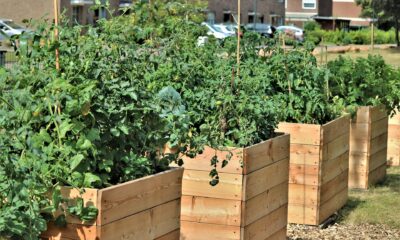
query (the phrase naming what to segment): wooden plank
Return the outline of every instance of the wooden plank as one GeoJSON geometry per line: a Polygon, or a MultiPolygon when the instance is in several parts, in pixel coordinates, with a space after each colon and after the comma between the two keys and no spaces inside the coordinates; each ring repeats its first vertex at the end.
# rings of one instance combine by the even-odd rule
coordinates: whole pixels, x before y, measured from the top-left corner
{"type": "MultiPolygon", "coordinates": [[[[336,159],[340,156],[344,154],[349,152],[349,133],[340,136],[335,139],[324,145],[327,149],[326,156],[325,155],[321,158],[324,160],[331,160],[336,159]]],[[[324,162],[321,163],[324,164],[324,162]]]]}
{"type": "Polygon", "coordinates": [[[388,118],[386,117],[382,119],[371,123],[371,138],[373,139],[383,134],[387,134],[388,130],[388,118]]]}
{"type": "Polygon", "coordinates": [[[279,123],[277,131],[280,132],[290,133],[290,140],[291,144],[299,144],[316,145],[320,145],[321,143],[321,126],[319,125],[310,124],[290,123],[283,122],[279,123]]]}
{"type": "Polygon", "coordinates": [[[285,159],[289,157],[290,137],[288,134],[283,134],[285,135],[278,136],[274,138],[255,145],[249,147],[244,149],[244,174],[250,174],[250,173],[260,169],[280,160],[285,159]]]}
{"type": "Polygon", "coordinates": [[[399,141],[400,137],[400,125],[389,124],[388,127],[388,135],[390,139],[391,137],[391,139],[399,141]]]}
{"type": "Polygon", "coordinates": [[[349,188],[356,189],[366,189],[368,188],[367,179],[368,181],[367,176],[368,176],[367,172],[357,172],[349,171],[349,188]]]}
{"type": "Polygon", "coordinates": [[[294,184],[301,184],[317,186],[319,185],[319,166],[311,165],[290,164],[289,177],[289,183],[294,184]]]}
{"type": "Polygon", "coordinates": [[[397,110],[397,113],[391,117],[389,117],[389,124],[392,125],[400,125],[400,115],[397,110]]]}
{"type": "Polygon", "coordinates": [[[289,176],[289,159],[285,159],[277,162],[273,164],[256,171],[244,176],[243,183],[244,189],[243,187],[242,201],[248,200],[264,192],[281,183],[286,182],[289,176]]]}
{"type": "Polygon", "coordinates": [[[382,106],[375,106],[370,108],[370,112],[371,122],[375,122],[385,118],[388,117],[388,114],[384,106],[380,105],[382,106]]]}
{"type": "Polygon", "coordinates": [[[175,168],[164,172],[114,186],[100,190],[98,198],[99,214],[97,224],[100,225],[104,225],[109,223],[134,214],[181,197],[181,192],[183,168],[175,168]]]}
{"type": "Polygon", "coordinates": [[[291,223],[298,224],[317,225],[317,206],[308,206],[292,204],[289,204],[288,209],[288,222],[291,223]]]}
{"type": "Polygon", "coordinates": [[[268,215],[275,210],[279,208],[288,204],[288,184],[286,179],[286,181],[276,186],[275,186],[261,194],[260,194],[253,198],[247,201],[243,202],[242,221],[241,227],[246,226],[254,222],[263,217],[268,215]]]}
{"type": "Polygon", "coordinates": [[[349,167],[349,154],[350,153],[346,152],[341,155],[336,158],[337,159],[332,159],[326,162],[324,162],[322,166],[321,177],[320,182],[321,180],[321,184],[324,184],[330,181],[344,172],[347,172],[349,167]]]}
{"type": "Polygon", "coordinates": [[[294,184],[289,184],[289,204],[301,205],[310,206],[315,206],[318,204],[319,200],[319,187],[314,185],[294,184]]]}
{"type": "Polygon", "coordinates": [[[199,222],[204,223],[216,224],[236,226],[240,226],[241,222],[241,208],[242,202],[239,200],[233,200],[212,198],[208,198],[192,196],[182,196],[181,219],[183,221],[199,222]]]}
{"type": "Polygon", "coordinates": [[[286,240],[287,238],[287,231],[286,227],[285,227],[273,234],[265,240],[286,240]]]}
{"type": "Polygon", "coordinates": [[[41,234],[41,237],[50,240],[61,240],[65,239],[72,240],[79,240],[83,239],[88,240],[96,240],[97,238],[97,227],[95,226],[87,226],[79,224],[69,224],[68,223],[66,227],[57,227],[54,223],[50,222],[47,226],[48,226],[47,231],[41,234]]]}
{"type": "Polygon", "coordinates": [[[356,153],[352,152],[354,153],[350,153],[349,162],[349,168],[350,172],[366,172],[368,171],[369,163],[368,158],[369,160],[369,155],[366,153],[356,153]]]}
{"type": "Polygon", "coordinates": [[[204,149],[203,153],[198,155],[194,158],[185,157],[183,158],[184,162],[184,168],[188,170],[196,170],[209,171],[212,169],[210,161],[211,161],[212,157],[217,156],[220,162],[217,169],[221,173],[230,173],[243,174],[243,169],[242,167],[244,158],[243,155],[243,148],[227,148],[219,150],[214,149],[206,146],[204,149]],[[230,154],[232,154],[228,165],[221,169],[221,164],[223,160],[228,159],[230,154]]]}
{"type": "Polygon", "coordinates": [[[314,145],[293,144],[291,144],[290,147],[290,164],[294,164],[317,165],[318,167],[320,160],[320,146],[314,145]]]}
{"type": "Polygon", "coordinates": [[[320,224],[323,222],[346,204],[348,197],[348,189],[344,188],[342,191],[337,194],[332,198],[320,206],[319,211],[319,216],[318,223],[316,224],[320,224]]]}
{"type": "MultiPolygon", "coordinates": [[[[258,220],[247,226],[242,229],[242,239],[251,240],[264,240],[269,238],[275,233],[280,230],[286,227],[287,223],[287,204],[277,209],[271,213],[258,220]]],[[[214,238],[208,238],[211,239],[216,239],[214,238]]]]}
{"type": "Polygon", "coordinates": [[[182,194],[190,196],[200,196],[205,197],[227,199],[238,200],[242,200],[242,187],[243,175],[239,174],[219,173],[220,180],[218,185],[213,187],[209,183],[211,179],[209,175],[209,171],[184,170],[182,189],[182,194]]]}
{"type": "Polygon", "coordinates": [[[154,240],[179,240],[180,236],[180,229],[176,229],[178,230],[175,230],[167,234],[156,239],[154,240]]]}
{"type": "Polygon", "coordinates": [[[101,226],[99,239],[104,240],[113,240],[117,239],[132,240],[153,240],[163,236],[167,233],[169,233],[180,228],[180,199],[176,200],[172,201],[138,213],[122,219],[113,222],[103,226],[101,226]]]}
{"type": "Polygon", "coordinates": [[[347,115],[331,121],[332,122],[327,123],[322,126],[323,141],[324,143],[328,143],[338,138],[343,135],[348,135],[350,130],[350,117],[351,116],[347,115]]]}
{"type": "Polygon", "coordinates": [[[387,142],[388,138],[387,133],[385,133],[372,139],[371,142],[370,153],[368,154],[372,155],[378,152],[383,150],[387,151],[387,142]]]}
{"type": "Polygon", "coordinates": [[[241,240],[240,236],[241,232],[240,227],[215,224],[200,223],[194,222],[185,221],[181,221],[181,233],[180,240],[209,240],[213,239],[218,240],[241,240]]]}
{"type": "Polygon", "coordinates": [[[349,175],[348,171],[345,171],[330,181],[325,184],[324,183],[321,187],[320,196],[320,200],[319,204],[321,205],[325,203],[327,201],[332,198],[338,193],[342,191],[343,189],[348,188],[348,175],[349,175]]]}
{"type": "Polygon", "coordinates": [[[387,165],[387,151],[386,149],[381,150],[381,151],[376,153],[370,157],[369,170],[369,172],[371,172],[383,165],[387,165]]]}
{"type": "Polygon", "coordinates": [[[370,108],[372,107],[366,106],[361,106],[357,108],[357,111],[355,119],[353,119],[353,122],[364,123],[369,123],[371,122],[370,115],[370,108]]]}
{"type": "Polygon", "coordinates": [[[370,123],[364,123],[352,122],[352,123],[350,126],[350,139],[354,141],[355,140],[366,140],[370,139],[370,123]]]}
{"type": "Polygon", "coordinates": [[[371,186],[384,180],[386,176],[386,172],[387,168],[386,164],[384,164],[373,171],[369,173],[368,179],[369,183],[368,185],[371,186]]]}

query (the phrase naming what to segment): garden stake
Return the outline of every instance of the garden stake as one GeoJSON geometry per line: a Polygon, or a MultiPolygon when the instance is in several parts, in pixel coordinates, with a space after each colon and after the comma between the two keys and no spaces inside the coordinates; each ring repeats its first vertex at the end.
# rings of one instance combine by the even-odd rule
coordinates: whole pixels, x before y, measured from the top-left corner
{"type": "Polygon", "coordinates": [[[241,5],[240,7],[241,2],[242,1],[238,0],[238,32],[237,37],[238,35],[237,46],[237,75],[239,78],[240,74],[240,36],[241,30],[240,26],[241,18],[241,5]]]}
{"type": "MultiPolygon", "coordinates": [[[[54,0],[54,17],[55,25],[54,36],[56,41],[58,41],[58,1],[56,0],[54,0]]],[[[56,50],[56,69],[58,72],[60,68],[59,63],[59,51],[57,47],[56,50]]]]}

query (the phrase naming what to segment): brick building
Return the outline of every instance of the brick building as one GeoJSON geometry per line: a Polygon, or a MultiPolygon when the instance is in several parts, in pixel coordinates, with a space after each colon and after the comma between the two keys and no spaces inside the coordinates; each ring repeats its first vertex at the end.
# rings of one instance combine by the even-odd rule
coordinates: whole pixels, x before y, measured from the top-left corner
{"type": "MultiPolygon", "coordinates": [[[[281,25],[284,23],[285,13],[285,0],[241,0],[241,22],[244,24],[248,23],[252,23],[256,20],[257,23],[265,23],[275,25],[281,25]]],[[[234,22],[234,19],[237,15],[237,0],[208,0],[208,7],[209,11],[208,14],[208,21],[216,23],[225,23],[234,22]]]]}
{"type": "MultiPolygon", "coordinates": [[[[0,18],[11,19],[18,23],[22,23],[26,19],[39,19],[43,18],[48,19],[53,19],[54,13],[53,1],[49,0],[1,0],[0,14],[0,18]]],[[[96,10],[94,11],[89,9],[94,2],[93,0],[58,0],[60,12],[65,11],[65,15],[70,19],[72,23],[87,24],[93,24],[97,19],[107,17],[107,13],[105,9],[96,10]]],[[[110,0],[111,9],[116,9],[120,6],[126,6],[132,3],[132,0],[110,0]]]]}
{"type": "Polygon", "coordinates": [[[293,24],[302,27],[305,21],[313,19],[320,23],[324,29],[337,29],[353,27],[368,26],[370,22],[370,19],[362,18],[360,17],[361,13],[361,7],[356,5],[355,0],[286,0],[285,4],[286,14],[286,24],[293,24]]]}

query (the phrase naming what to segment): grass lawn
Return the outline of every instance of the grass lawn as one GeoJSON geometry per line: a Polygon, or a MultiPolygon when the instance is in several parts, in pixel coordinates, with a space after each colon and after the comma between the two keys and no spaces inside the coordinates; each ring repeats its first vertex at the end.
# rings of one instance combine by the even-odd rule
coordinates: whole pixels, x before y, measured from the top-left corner
{"type": "Polygon", "coordinates": [[[347,204],[341,212],[341,222],[347,224],[360,224],[364,223],[377,224],[383,224],[395,228],[400,229],[400,167],[392,167],[388,169],[388,174],[386,180],[382,183],[366,191],[356,190],[349,190],[349,200],[347,204]]]}
{"type": "MultiPolygon", "coordinates": [[[[375,55],[381,55],[387,63],[392,65],[396,67],[400,67],[400,48],[391,48],[389,49],[376,49],[373,51],[348,52],[344,53],[328,53],[328,61],[336,59],[339,55],[348,56],[352,58],[362,57],[366,57],[371,53],[375,55]]],[[[319,62],[321,58],[319,54],[318,56],[316,56],[319,62]]],[[[325,63],[325,55],[323,60],[325,63]]]]}

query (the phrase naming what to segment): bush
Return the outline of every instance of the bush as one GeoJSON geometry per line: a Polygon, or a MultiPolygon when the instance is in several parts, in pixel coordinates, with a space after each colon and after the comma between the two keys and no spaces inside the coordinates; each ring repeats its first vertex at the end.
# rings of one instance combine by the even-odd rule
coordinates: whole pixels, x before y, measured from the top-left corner
{"type": "Polygon", "coordinates": [[[320,24],[315,21],[307,21],[304,25],[304,30],[307,32],[319,30],[321,28],[320,24]]]}

